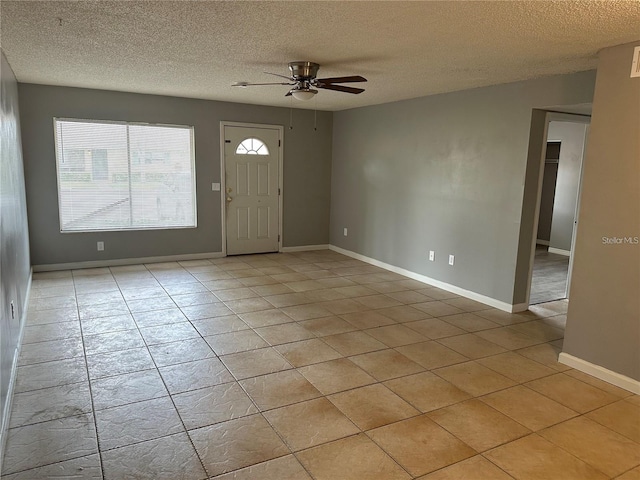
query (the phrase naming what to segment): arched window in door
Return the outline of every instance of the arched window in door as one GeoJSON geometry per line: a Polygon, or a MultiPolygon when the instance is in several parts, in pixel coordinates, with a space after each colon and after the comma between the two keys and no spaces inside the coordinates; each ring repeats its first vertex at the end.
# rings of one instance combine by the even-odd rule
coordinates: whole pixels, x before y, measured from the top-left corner
{"type": "Polygon", "coordinates": [[[260,140],[256,138],[247,138],[241,142],[238,146],[236,150],[236,154],[245,155],[269,155],[269,151],[267,146],[260,140]]]}

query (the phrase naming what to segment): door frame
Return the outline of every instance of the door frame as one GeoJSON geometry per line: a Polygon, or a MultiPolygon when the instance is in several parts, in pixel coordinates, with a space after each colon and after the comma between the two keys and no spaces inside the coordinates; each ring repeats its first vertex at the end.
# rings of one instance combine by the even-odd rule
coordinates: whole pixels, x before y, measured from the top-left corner
{"type": "Polygon", "coordinates": [[[566,298],[569,299],[569,288],[573,263],[575,239],[577,234],[577,221],[580,204],[580,199],[582,188],[582,179],[588,134],[588,129],[591,122],[591,116],[585,115],[547,111],[545,117],[545,122],[542,140],[542,150],[540,158],[540,165],[538,175],[536,205],[534,213],[532,239],[527,281],[526,294],[526,305],[530,307],[530,296],[535,255],[537,235],[542,195],[542,190],[544,175],[544,166],[546,158],[546,146],[548,139],[548,128],[550,122],[555,121],[587,124],[587,130],[583,146],[576,205],[572,235],[571,249],[569,259],[567,282],[565,294],[566,298]]]}
{"type": "Polygon", "coordinates": [[[242,122],[220,121],[220,197],[221,219],[221,232],[222,252],[223,256],[227,257],[226,216],[226,169],[225,146],[225,137],[224,133],[225,127],[234,127],[257,128],[276,130],[278,131],[279,146],[278,151],[278,187],[279,191],[278,200],[278,252],[282,252],[282,248],[283,234],[282,230],[283,224],[283,198],[284,194],[283,183],[283,163],[284,141],[284,126],[280,125],[262,124],[242,122]]]}
{"type": "Polygon", "coordinates": [[[578,227],[578,218],[581,201],[582,187],[584,168],[584,161],[586,157],[587,145],[590,133],[590,121],[586,126],[584,142],[582,149],[582,156],[580,166],[579,179],[576,203],[576,207],[574,215],[574,221],[570,251],[566,290],[565,296],[569,298],[570,289],[572,276],[572,272],[574,261],[575,246],[578,227]]]}

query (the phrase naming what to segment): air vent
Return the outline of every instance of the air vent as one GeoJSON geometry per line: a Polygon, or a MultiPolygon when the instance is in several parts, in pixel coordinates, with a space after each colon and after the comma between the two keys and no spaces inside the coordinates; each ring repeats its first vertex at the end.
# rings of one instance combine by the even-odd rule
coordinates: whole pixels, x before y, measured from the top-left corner
{"type": "Polygon", "coordinates": [[[634,50],[634,52],[631,73],[630,77],[640,77],[640,46],[636,46],[634,50]]]}

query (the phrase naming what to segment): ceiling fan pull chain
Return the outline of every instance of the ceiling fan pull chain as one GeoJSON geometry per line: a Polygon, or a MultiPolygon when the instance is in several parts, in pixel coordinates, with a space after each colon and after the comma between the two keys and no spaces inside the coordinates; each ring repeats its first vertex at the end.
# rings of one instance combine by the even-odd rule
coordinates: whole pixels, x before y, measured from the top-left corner
{"type": "Polygon", "coordinates": [[[314,100],[315,100],[314,117],[314,131],[317,131],[317,95],[314,100]]]}
{"type": "Polygon", "coordinates": [[[289,130],[293,130],[293,112],[292,99],[293,97],[291,95],[290,100],[290,115],[289,130]]]}

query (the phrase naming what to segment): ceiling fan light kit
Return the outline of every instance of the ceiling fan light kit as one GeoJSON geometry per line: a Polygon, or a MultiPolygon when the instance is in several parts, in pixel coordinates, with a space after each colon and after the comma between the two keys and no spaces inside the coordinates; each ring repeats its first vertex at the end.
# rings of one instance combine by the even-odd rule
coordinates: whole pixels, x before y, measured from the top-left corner
{"type": "Polygon", "coordinates": [[[287,85],[293,87],[287,92],[285,96],[291,96],[298,100],[306,101],[311,99],[318,93],[318,89],[323,89],[337,91],[346,93],[357,94],[364,92],[364,89],[346,86],[337,84],[343,83],[366,82],[367,80],[361,76],[349,76],[317,79],[316,76],[320,65],[316,63],[307,61],[297,61],[287,64],[291,74],[289,77],[282,75],[266,72],[265,73],[287,79],[289,82],[265,83],[236,82],[233,86],[245,88],[249,86],[276,85],[287,85]]]}
{"type": "Polygon", "coordinates": [[[292,90],[291,93],[294,98],[298,100],[305,101],[311,100],[317,94],[317,90],[307,89],[302,89],[298,90],[292,90]]]}

